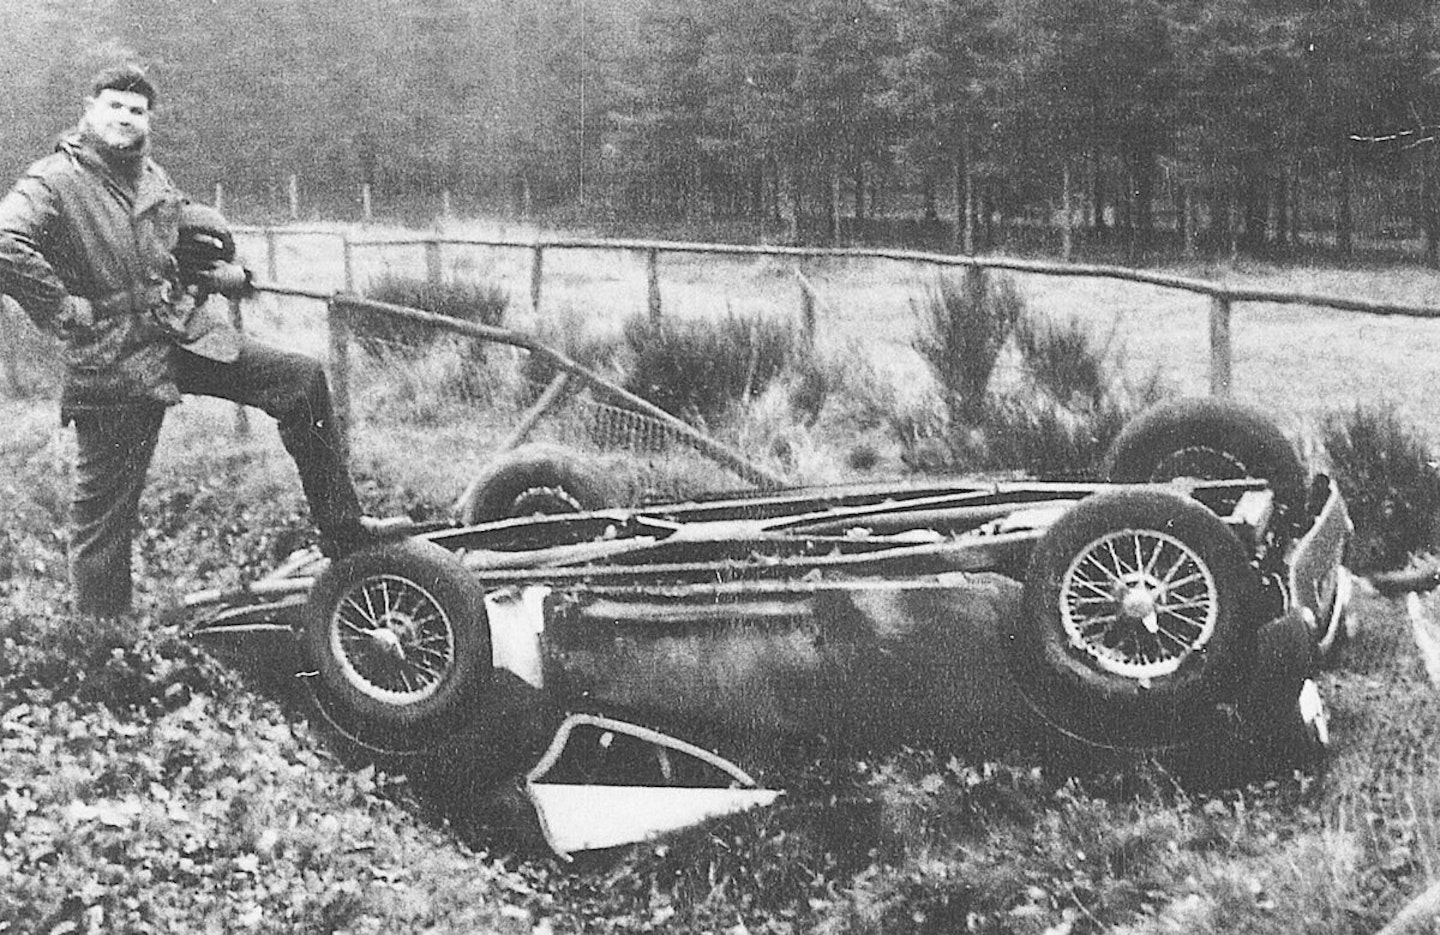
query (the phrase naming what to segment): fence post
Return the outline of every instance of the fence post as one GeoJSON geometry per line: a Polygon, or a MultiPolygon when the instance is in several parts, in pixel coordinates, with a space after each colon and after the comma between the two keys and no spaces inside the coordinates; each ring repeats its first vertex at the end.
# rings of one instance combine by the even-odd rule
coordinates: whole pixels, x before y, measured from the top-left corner
{"type": "Polygon", "coordinates": [[[647,280],[648,312],[651,320],[656,322],[660,319],[662,311],[658,264],[659,250],[651,247],[647,252],[647,280]]]}
{"type": "Polygon", "coordinates": [[[214,196],[213,207],[217,213],[224,214],[224,191],[222,182],[218,181],[214,185],[214,196]]]}
{"type": "Polygon", "coordinates": [[[271,284],[278,280],[278,233],[273,227],[267,227],[265,231],[266,249],[267,279],[271,284]]]}
{"type": "Polygon", "coordinates": [[[441,248],[441,244],[438,239],[432,238],[425,241],[425,252],[427,276],[428,283],[440,285],[443,278],[443,272],[441,248]]]}
{"type": "Polygon", "coordinates": [[[290,219],[297,222],[299,218],[299,194],[298,175],[290,174],[288,182],[288,193],[290,213],[290,219]]]}
{"type": "MultiPolygon", "coordinates": [[[[237,403],[235,413],[235,434],[241,438],[248,438],[250,434],[250,427],[247,407],[237,403]]],[[[243,332],[244,326],[241,298],[235,297],[228,299],[231,322],[237,331],[243,332]]]]}
{"type": "Polygon", "coordinates": [[[354,257],[354,247],[348,232],[342,234],[342,262],[343,288],[346,293],[357,294],[355,280],[354,257]]]}
{"type": "Polygon", "coordinates": [[[1228,399],[1232,394],[1231,300],[1227,295],[1215,293],[1212,297],[1210,317],[1210,345],[1211,355],[1210,378],[1210,395],[1228,399]]]}
{"type": "MultiPolygon", "coordinates": [[[[350,385],[351,370],[349,356],[350,334],[350,310],[340,298],[332,297],[327,306],[328,344],[328,357],[332,402],[337,431],[342,444],[342,456],[348,460],[350,452],[350,430],[352,422],[350,385]]],[[[353,256],[353,245],[347,232],[342,237],[344,294],[355,295],[355,278],[353,256]]]]}
{"type": "Polygon", "coordinates": [[[351,425],[349,344],[350,340],[349,310],[342,297],[336,296],[329,301],[327,318],[329,338],[328,357],[331,392],[334,416],[344,458],[348,460],[350,451],[350,429],[351,425]]]}
{"type": "Polygon", "coordinates": [[[802,332],[807,343],[813,345],[815,337],[816,325],[816,313],[817,297],[813,286],[801,269],[797,268],[795,274],[800,287],[801,297],[801,316],[802,332]]]}
{"type": "Polygon", "coordinates": [[[544,247],[537,243],[534,248],[532,257],[530,289],[531,311],[538,319],[542,295],[543,267],[543,261],[544,247]]]}
{"type": "Polygon", "coordinates": [[[362,216],[364,223],[369,224],[373,222],[372,189],[370,183],[362,183],[361,189],[362,211],[362,216]]]}

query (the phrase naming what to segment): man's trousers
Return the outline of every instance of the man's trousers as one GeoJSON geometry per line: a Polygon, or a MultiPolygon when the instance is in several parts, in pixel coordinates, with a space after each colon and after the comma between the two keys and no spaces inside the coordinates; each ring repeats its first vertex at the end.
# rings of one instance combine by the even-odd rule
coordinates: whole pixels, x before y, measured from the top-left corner
{"type": "MultiPolygon", "coordinates": [[[[244,336],[237,361],[220,363],[177,348],[178,380],[181,393],[216,397],[261,409],[276,420],[284,446],[296,462],[313,521],[323,535],[342,537],[360,523],[360,508],[345,461],[323,366],[310,357],[273,348],[244,336]]],[[[70,560],[76,610],[106,617],[128,611],[132,600],[131,547],[139,523],[138,504],[164,419],[165,406],[73,412],[77,446],[70,560]]]]}

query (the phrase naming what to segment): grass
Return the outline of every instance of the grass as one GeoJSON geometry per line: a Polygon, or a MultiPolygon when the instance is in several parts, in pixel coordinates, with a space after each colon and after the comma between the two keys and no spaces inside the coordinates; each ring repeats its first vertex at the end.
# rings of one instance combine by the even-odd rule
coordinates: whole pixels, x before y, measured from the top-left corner
{"type": "MultiPolygon", "coordinates": [[[[891,751],[858,759],[800,747],[764,767],[767,779],[790,790],[784,805],[566,867],[526,849],[488,816],[510,813],[454,776],[402,777],[344,767],[286,698],[260,696],[165,629],[159,613],[179,592],[251,577],[311,535],[290,465],[262,417],[238,440],[228,406],[190,401],[172,414],[142,507],[148,529],[139,542],[140,632],[82,633],[66,613],[62,539],[69,453],[51,402],[3,402],[0,483],[10,514],[0,545],[0,931],[509,932],[1239,932],[1350,933],[1376,930],[1440,870],[1440,723],[1399,603],[1362,594],[1360,634],[1339,668],[1322,676],[1335,713],[1336,750],[1325,771],[1236,788],[1189,789],[1153,763],[1069,776],[1017,754],[988,761],[949,752],[891,751]]],[[[929,274],[898,264],[845,261],[809,266],[825,298],[819,338],[824,378],[800,387],[783,379],[752,401],[727,437],[756,457],[786,459],[795,476],[830,480],[899,467],[893,420],[904,413],[922,437],[933,387],[910,343],[918,324],[908,307],[929,274]],[[823,399],[813,419],[796,417],[792,394],[823,399]]],[[[1292,428],[1319,433],[1318,412],[1389,398],[1411,424],[1440,403],[1423,368],[1429,324],[1247,306],[1235,330],[1240,395],[1274,404],[1292,428]],[[1337,375],[1331,354],[1366,364],[1337,375]],[[1323,394],[1351,379],[1338,399],[1323,394]]],[[[413,397],[424,418],[365,396],[401,365],[381,362],[360,375],[356,465],[367,504],[378,510],[440,511],[513,424],[526,396],[501,380],[490,407],[478,409],[455,393],[413,397]]],[[[1142,379],[1162,362],[1182,390],[1204,388],[1205,305],[1155,289],[1033,277],[1018,279],[1029,309],[1058,323],[1074,319],[1125,344],[1127,371],[1142,379]]],[[[706,264],[668,259],[661,265],[667,316],[792,314],[799,304],[791,270],[775,261],[706,264]]],[[[617,337],[621,320],[644,307],[642,267],[569,255],[550,261],[541,315],[567,316],[588,334],[617,337]]],[[[246,310],[258,327],[315,350],[325,346],[315,305],[265,302],[246,310]]],[[[523,256],[492,260],[456,249],[447,262],[495,281],[529,274],[523,256]]],[[[1378,296],[1381,274],[1314,272],[1312,290],[1378,296]]],[[[1224,274],[1302,287],[1312,273],[1254,268],[1224,274]]],[[[1429,273],[1395,271],[1392,298],[1434,287],[1429,273]]],[[[315,238],[314,284],[325,282],[327,242],[315,238]]],[[[999,379],[1024,379],[1017,357],[1001,358],[999,379]]]]}

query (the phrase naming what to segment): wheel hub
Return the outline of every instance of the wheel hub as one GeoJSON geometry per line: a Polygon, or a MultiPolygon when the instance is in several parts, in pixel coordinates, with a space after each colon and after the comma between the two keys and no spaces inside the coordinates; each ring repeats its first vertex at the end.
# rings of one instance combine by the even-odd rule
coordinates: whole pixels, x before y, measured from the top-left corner
{"type": "Polygon", "coordinates": [[[403,636],[395,628],[383,622],[368,634],[381,652],[397,660],[403,660],[406,656],[403,636]]]}
{"type": "Polygon", "coordinates": [[[1139,625],[1152,634],[1158,632],[1158,603],[1156,593],[1143,582],[1129,585],[1122,585],[1116,601],[1119,619],[1130,625],[1139,625]]]}

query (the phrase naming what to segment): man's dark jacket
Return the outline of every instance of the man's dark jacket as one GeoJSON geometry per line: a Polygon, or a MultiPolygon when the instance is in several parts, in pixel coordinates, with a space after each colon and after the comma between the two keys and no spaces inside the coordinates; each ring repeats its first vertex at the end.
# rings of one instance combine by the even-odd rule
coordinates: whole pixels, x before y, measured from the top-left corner
{"type": "Polygon", "coordinates": [[[196,305],[178,286],[173,256],[184,197],[159,165],[143,156],[133,183],[126,184],[78,132],[60,140],[55,153],[35,163],[0,202],[0,291],[17,300],[39,327],[59,335],[65,343],[67,370],[61,409],[67,419],[77,412],[179,402],[175,363],[176,346],[216,360],[231,361],[238,354],[239,337],[220,304],[196,305]]]}

